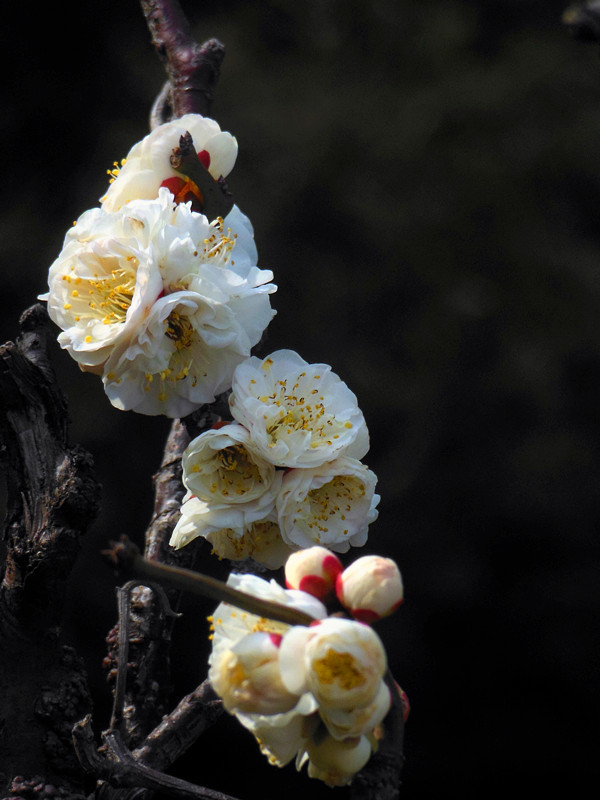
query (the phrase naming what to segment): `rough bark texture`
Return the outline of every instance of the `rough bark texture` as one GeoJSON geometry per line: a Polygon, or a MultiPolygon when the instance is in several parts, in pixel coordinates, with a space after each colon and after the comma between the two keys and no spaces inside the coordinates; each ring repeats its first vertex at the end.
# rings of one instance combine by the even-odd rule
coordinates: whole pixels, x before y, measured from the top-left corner
{"type": "Polygon", "coordinates": [[[190,27],[178,3],[167,0],[141,0],[141,5],[158,55],[165,67],[168,79],[154,105],[151,116],[151,127],[188,113],[207,114],[212,103],[221,65],[225,52],[223,45],[215,39],[210,39],[202,44],[195,41],[191,34],[190,27]]]}
{"type": "Polygon", "coordinates": [[[48,355],[50,333],[47,314],[43,306],[35,305],[22,314],[20,338],[0,347],[0,433],[7,490],[7,514],[4,532],[3,580],[0,589],[0,696],[2,700],[2,723],[0,789],[3,794],[20,796],[43,791],[43,786],[50,785],[52,791],[79,794],[84,776],[77,762],[71,741],[71,725],[91,708],[84,667],[74,650],[61,642],[60,629],[66,581],[77,554],[81,537],[97,513],[100,487],[95,480],[91,458],[85,451],[68,443],[68,414],[65,400],[56,384],[48,355]]]}

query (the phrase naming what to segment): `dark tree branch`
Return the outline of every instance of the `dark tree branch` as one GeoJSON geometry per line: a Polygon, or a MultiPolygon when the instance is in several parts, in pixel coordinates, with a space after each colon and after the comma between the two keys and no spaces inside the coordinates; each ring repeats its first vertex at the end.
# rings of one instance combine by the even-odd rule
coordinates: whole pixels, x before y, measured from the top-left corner
{"type": "Polygon", "coordinates": [[[11,341],[0,348],[0,431],[8,494],[8,504],[5,527],[7,550],[3,581],[0,590],[0,618],[5,625],[18,625],[21,632],[40,633],[60,624],[65,592],[65,583],[79,548],[80,537],[97,514],[99,503],[99,487],[96,481],[90,456],[80,448],[69,446],[67,439],[68,417],[66,402],[55,381],[48,354],[50,338],[49,321],[44,306],[36,305],[24,312],[20,321],[21,333],[15,345],[11,341]]]}
{"type": "Polygon", "coordinates": [[[251,595],[236,589],[217,579],[191,570],[151,561],[142,557],[134,544],[124,536],[108,551],[104,551],[108,558],[122,575],[137,576],[141,579],[158,583],[164,586],[185,591],[220,602],[227,602],[250,613],[291,625],[309,625],[315,620],[311,616],[297,609],[251,595]]]}
{"type": "Polygon", "coordinates": [[[78,794],[83,776],[75,758],[70,732],[73,722],[91,708],[85,671],[75,651],[61,642],[59,629],[63,610],[66,582],[80,547],[80,539],[97,513],[100,488],[95,479],[91,458],[85,451],[68,443],[68,415],[66,402],[57,385],[49,357],[50,340],[54,338],[44,306],[35,305],[22,314],[17,342],[0,346],[0,436],[8,496],[5,529],[6,550],[2,567],[3,579],[0,588],[0,691],[4,729],[9,732],[0,743],[0,792],[21,792],[33,779],[43,786],[52,784],[56,793],[78,794]]]}
{"type": "Polygon", "coordinates": [[[133,753],[134,757],[147,764],[152,764],[155,769],[162,770],[168,769],[196,740],[204,732],[216,722],[223,712],[222,702],[214,692],[208,680],[205,680],[198,688],[184,697],[170,714],[164,717],[159,725],[133,753]]]}
{"type": "Polygon", "coordinates": [[[157,52],[164,65],[169,79],[163,88],[153,107],[151,118],[151,127],[188,113],[208,114],[214,97],[214,93],[225,51],[223,45],[214,38],[199,45],[192,36],[189,24],[177,0],[141,0],[141,6],[157,52]]]}
{"type": "Polygon", "coordinates": [[[80,761],[89,773],[101,781],[109,783],[115,789],[130,788],[151,790],[176,800],[236,800],[229,795],[190,783],[181,779],[162,773],[142,763],[134,757],[125,745],[119,733],[115,731],[109,731],[102,735],[104,744],[101,753],[96,748],[89,714],[73,727],[73,738],[80,761]]]}

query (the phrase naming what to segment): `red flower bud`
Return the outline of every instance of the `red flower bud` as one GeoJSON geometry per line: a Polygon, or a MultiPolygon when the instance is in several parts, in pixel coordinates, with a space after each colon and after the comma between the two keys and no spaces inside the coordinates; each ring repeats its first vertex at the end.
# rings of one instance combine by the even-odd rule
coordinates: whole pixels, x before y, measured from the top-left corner
{"type": "Polygon", "coordinates": [[[288,558],[285,567],[286,586],[291,589],[299,589],[320,599],[327,597],[334,589],[337,576],[342,572],[343,566],[337,557],[325,548],[320,546],[315,546],[291,554],[288,558]]]}

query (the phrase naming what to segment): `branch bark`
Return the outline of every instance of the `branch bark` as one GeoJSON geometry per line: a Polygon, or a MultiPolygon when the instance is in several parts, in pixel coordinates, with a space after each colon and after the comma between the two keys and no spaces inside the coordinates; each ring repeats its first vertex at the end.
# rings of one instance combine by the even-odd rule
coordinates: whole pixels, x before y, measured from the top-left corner
{"type": "Polygon", "coordinates": [[[224,46],[217,39],[210,39],[199,45],[192,35],[189,24],[177,0],[141,0],[141,6],[152,37],[152,41],[159,57],[164,64],[168,79],[154,104],[151,115],[151,128],[188,113],[208,114],[214,98],[214,94],[225,52],[224,46]]]}
{"type": "Polygon", "coordinates": [[[0,347],[0,436],[7,489],[7,511],[4,535],[6,542],[0,590],[0,692],[5,730],[11,732],[0,741],[0,792],[22,794],[30,783],[53,786],[53,791],[76,795],[81,789],[82,775],[71,742],[71,726],[91,706],[85,671],[75,651],[61,641],[60,630],[67,579],[79,549],[80,539],[98,512],[99,486],[94,475],[91,457],[82,449],[68,444],[68,414],[66,401],[57,385],[49,359],[51,330],[45,308],[36,304],[22,314],[19,338],[0,347]],[[33,709],[33,716],[23,713],[24,708],[33,709]]]}
{"type": "MultiPolygon", "coordinates": [[[[103,782],[107,782],[113,789],[131,788],[153,791],[176,800],[236,800],[229,795],[190,783],[179,778],[164,774],[142,763],[134,757],[125,745],[119,733],[114,731],[108,731],[103,735],[104,745],[101,754],[96,748],[89,714],[74,727],[73,734],[75,744],[81,763],[85,765],[88,771],[103,782]]],[[[98,794],[102,796],[103,783],[98,794]]]]}

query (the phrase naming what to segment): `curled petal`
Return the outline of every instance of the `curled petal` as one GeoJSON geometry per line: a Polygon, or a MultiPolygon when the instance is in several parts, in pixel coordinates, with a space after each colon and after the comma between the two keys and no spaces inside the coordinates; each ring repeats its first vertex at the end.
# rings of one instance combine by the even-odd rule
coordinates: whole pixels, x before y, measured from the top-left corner
{"type": "MultiPolygon", "coordinates": [[[[317,742],[310,740],[306,748],[306,756],[308,756],[308,773],[310,777],[321,780],[331,787],[348,785],[356,773],[364,767],[371,755],[371,746],[366,736],[362,736],[357,739],[339,741],[328,736],[322,741],[317,742]]],[[[301,758],[298,763],[299,768],[302,763],[301,758]]]]}
{"type": "Polygon", "coordinates": [[[278,639],[265,631],[247,634],[228,650],[222,650],[211,666],[209,677],[214,690],[223,700],[226,709],[231,713],[241,712],[268,715],[285,712],[295,707],[299,698],[285,689],[280,677],[278,655],[278,639]]]}
{"type": "Polygon", "coordinates": [[[339,740],[360,736],[372,732],[374,728],[382,722],[391,707],[392,701],[390,690],[382,679],[377,693],[373,702],[366,706],[358,706],[350,710],[333,709],[325,708],[320,711],[321,717],[332,737],[339,740]]]}

